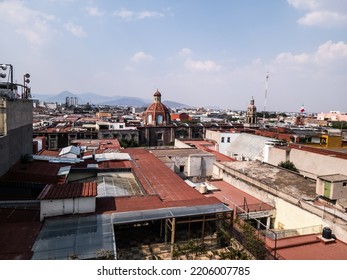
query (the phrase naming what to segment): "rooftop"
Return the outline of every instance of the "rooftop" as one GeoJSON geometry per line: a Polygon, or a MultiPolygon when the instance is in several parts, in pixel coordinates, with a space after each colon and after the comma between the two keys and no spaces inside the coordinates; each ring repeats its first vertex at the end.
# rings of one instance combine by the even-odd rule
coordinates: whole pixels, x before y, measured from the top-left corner
{"type": "Polygon", "coordinates": [[[42,200],[45,199],[63,199],[67,198],[90,197],[96,197],[97,193],[97,186],[96,182],[87,182],[83,183],[79,183],[57,184],[48,184],[43,190],[39,196],[38,199],[42,200]]]}
{"type": "Polygon", "coordinates": [[[330,175],[320,176],[318,178],[326,181],[333,182],[347,181],[347,176],[340,174],[334,174],[330,175]]]}
{"type": "MultiPolygon", "coordinates": [[[[315,234],[305,235],[281,239],[277,241],[277,251],[276,251],[280,258],[288,260],[347,260],[347,244],[344,243],[338,240],[326,243],[320,240],[319,235],[315,234]]],[[[267,239],[266,245],[273,249],[274,243],[267,239]]]]}
{"type": "Polygon", "coordinates": [[[239,161],[235,162],[219,163],[228,168],[230,168],[240,173],[265,185],[274,189],[290,195],[295,198],[300,199],[314,200],[316,197],[316,185],[315,181],[304,177],[296,173],[256,161],[239,161]]]}

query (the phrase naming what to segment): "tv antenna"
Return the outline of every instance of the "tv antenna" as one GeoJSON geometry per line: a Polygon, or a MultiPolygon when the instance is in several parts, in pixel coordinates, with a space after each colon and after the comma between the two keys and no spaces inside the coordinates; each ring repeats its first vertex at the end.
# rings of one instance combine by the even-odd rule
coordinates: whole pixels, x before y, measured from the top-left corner
{"type": "Polygon", "coordinates": [[[263,123],[265,123],[265,118],[266,106],[267,100],[268,84],[269,76],[269,72],[266,73],[265,82],[265,96],[264,103],[263,118],[263,123]]]}

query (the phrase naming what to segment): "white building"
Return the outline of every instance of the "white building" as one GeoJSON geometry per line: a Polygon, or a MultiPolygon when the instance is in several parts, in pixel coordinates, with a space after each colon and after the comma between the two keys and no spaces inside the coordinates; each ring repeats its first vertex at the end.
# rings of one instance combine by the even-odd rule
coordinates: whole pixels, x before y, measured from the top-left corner
{"type": "Polygon", "coordinates": [[[44,220],[44,218],[48,217],[64,215],[69,214],[76,214],[91,213],[95,212],[97,191],[97,182],[87,182],[85,183],[80,183],[58,184],[54,185],[52,184],[46,185],[41,193],[38,198],[40,201],[40,221],[44,220]]]}

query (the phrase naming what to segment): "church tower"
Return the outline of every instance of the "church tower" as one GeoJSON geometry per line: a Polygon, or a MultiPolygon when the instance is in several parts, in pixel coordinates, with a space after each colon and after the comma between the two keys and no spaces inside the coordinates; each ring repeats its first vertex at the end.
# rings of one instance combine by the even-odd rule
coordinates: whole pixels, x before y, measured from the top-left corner
{"type": "Polygon", "coordinates": [[[251,99],[247,109],[246,117],[244,126],[247,127],[251,127],[253,128],[258,127],[257,118],[257,110],[255,105],[254,104],[254,99],[252,95],[252,99],[251,99]]]}

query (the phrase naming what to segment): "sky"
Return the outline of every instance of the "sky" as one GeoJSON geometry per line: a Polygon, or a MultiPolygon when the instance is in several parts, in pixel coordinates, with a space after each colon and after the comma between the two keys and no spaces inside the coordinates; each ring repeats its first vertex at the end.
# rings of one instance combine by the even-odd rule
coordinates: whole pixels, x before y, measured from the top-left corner
{"type": "Polygon", "coordinates": [[[152,99],[157,89],[162,93],[162,100],[169,100],[200,107],[216,106],[223,109],[245,110],[253,96],[257,110],[298,112],[303,104],[306,112],[347,111],[347,0],[341,0],[161,0],[22,0],[0,0],[0,26],[1,30],[0,63],[13,64],[15,80],[21,82],[25,73],[29,73],[32,95],[47,94],[55,95],[66,90],[76,94],[91,93],[107,96],[128,96],[152,99]]]}

